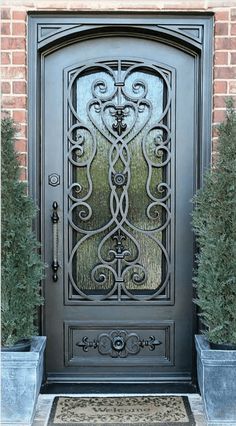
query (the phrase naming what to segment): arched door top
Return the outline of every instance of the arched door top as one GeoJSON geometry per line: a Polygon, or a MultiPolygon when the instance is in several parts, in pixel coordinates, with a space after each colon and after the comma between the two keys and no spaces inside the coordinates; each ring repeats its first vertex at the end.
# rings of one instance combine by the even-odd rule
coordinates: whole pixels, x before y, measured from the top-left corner
{"type": "Polygon", "coordinates": [[[142,38],[148,38],[174,45],[182,50],[186,50],[194,52],[199,52],[204,44],[206,33],[210,30],[212,18],[210,14],[198,15],[192,17],[166,14],[159,15],[135,14],[131,17],[130,15],[118,15],[114,14],[106,15],[86,15],[82,13],[76,15],[64,15],[59,17],[59,15],[45,16],[38,14],[32,15],[30,13],[29,19],[36,25],[37,31],[37,48],[41,50],[60,47],[68,43],[72,43],[76,42],[82,38],[95,38],[103,36],[110,37],[113,35],[131,35],[142,38]]]}

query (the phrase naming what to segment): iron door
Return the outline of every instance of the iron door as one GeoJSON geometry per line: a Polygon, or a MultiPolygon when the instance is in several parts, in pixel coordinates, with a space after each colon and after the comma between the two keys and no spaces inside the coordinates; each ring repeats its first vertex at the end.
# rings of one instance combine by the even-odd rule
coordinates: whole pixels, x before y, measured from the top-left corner
{"type": "Polygon", "coordinates": [[[193,309],[192,304],[192,282],[193,244],[191,226],[191,200],[195,186],[195,152],[196,94],[194,81],[197,77],[194,56],[165,43],[135,37],[113,36],[79,41],[46,53],[42,62],[42,224],[47,265],[45,288],[44,332],[47,336],[46,369],[49,381],[91,382],[120,381],[190,381],[192,372],[193,309]]]}

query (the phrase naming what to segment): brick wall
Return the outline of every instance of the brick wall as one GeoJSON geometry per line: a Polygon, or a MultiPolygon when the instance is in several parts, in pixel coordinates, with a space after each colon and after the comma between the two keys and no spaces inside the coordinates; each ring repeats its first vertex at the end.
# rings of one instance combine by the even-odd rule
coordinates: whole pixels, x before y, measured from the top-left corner
{"type": "MultiPolygon", "coordinates": [[[[22,180],[26,180],[27,172],[27,67],[26,63],[27,57],[27,42],[26,38],[27,28],[27,11],[37,10],[66,11],[96,10],[101,11],[130,11],[134,10],[141,11],[200,11],[213,11],[215,15],[214,60],[214,76],[213,89],[214,93],[213,112],[213,125],[224,119],[225,99],[230,95],[236,99],[236,5],[235,0],[195,0],[189,1],[171,0],[83,0],[60,1],[32,0],[3,0],[1,10],[1,25],[2,49],[1,53],[2,75],[1,85],[2,95],[2,108],[10,113],[19,126],[16,139],[16,149],[19,153],[22,172],[21,176],[22,180]]],[[[217,136],[213,129],[213,156],[217,149],[217,136]]]]}

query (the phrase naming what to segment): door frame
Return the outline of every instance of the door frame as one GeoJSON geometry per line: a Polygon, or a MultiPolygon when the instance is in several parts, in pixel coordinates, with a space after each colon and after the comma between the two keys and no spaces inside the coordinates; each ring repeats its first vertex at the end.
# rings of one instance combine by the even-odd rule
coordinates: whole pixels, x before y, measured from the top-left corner
{"type": "MultiPolygon", "coordinates": [[[[41,157],[42,148],[40,139],[41,131],[41,106],[42,92],[40,84],[41,80],[43,59],[49,52],[76,41],[103,36],[108,37],[125,31],[125,35],[135,35],[140,38],[147,38],[171,45],[191,54],[195,58],[196,72],[200,85],[195,83],[196,97],[197,101],[195,107],[195,150],[196,166],[194,172],[196,185],[194,191],[201,187],[205,170],[211,163],[212,98],[213,32],[213,13],[163,13],[149,12],[121,13],[111,12],[107,13],[89,12],[67,13],[29,12],[28,17],[28,159],[28,172],[29,192],[40,209],[42,201],[40,185],[42,172],[41,157]],[[209,102],[204,102],[205,98],[209,102]]],[[[42,243],[42,258],[44,261],[44,249],[43,232],[41,232],[40,213],[35,223],[35,229],[37,237],[42,243]]],[[[42,307],[39,318],[39,325],[42,333],[44,328],[44,309],[42,307]]],[[[198,330],[196,310],[193,308],[194,333],[198,330]]],[[[44,289],[44,282],[41,287],[44,289]]]]}

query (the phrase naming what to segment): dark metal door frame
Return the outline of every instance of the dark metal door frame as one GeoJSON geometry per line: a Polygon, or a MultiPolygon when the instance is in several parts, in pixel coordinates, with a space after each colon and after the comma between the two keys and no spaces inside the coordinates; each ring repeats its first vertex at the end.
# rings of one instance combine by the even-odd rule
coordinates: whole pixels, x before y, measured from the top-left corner
{"type": "MultiPolygon", "coordinates": [[[[119,14],[113,13],[95,14],[91,13],[67,14],[30,13],[29,18],[29,132],[29,182],[31,194],[39,206],[43,202],[40,189],[41,175],[41,154],[44,148],[41,144],[41,101],[42,93],[40,85],[43,60],[48,53],[77,41],[100,37],[106,37],[123,34],[145,39],[150,39],[174,46],[183,51],[187,52],[194,58],[196,79],[195,86],[197,103],[195,107],[195,157],[196,161],[194,173],[196,182],[194,190],[201,186],[204,169],[210,164],[211,152],[211,106],[212,90],[211,86],[212,76],[212,41],[213,23],[212,14],[155,14],[138,13],[130,15],[125,13],[119,14]],[[204,102],[208,98],[208,103],[204,102]]],[[[42,242],[40,226],[40,219],[35,225],[38,237],[42,242]]],[[[43,312],[41,318],[41,324],[43,328],[43,312]]],[[[193,312],[194,319],[196,324],[196,313],[193,312]]]]}

